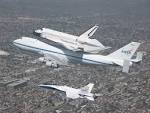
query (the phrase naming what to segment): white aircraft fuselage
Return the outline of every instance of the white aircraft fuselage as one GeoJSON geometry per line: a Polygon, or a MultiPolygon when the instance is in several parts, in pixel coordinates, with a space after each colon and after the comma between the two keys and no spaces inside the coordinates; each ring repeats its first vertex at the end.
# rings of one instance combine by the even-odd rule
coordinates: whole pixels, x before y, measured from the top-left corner
{"type": "Polygon", "coordinates": [[[96,54],[88,54],[81,52],[74,52],[66,49],[62,49],[55,47],[51,45],[49,45],[36,39],[24,37],[23,38],[15,40],[13,43],[20,48],[24,49],[25,50],[29,50],[35,52],[36,52],[43,55],[46,54],[50,55],[51,56],[59,57],[59,59],[61,59],[66,62],[71,61],[73,61],[91,64],[114,64],[114,62],[118,62],[122,66],[124,61],[122,59],[118,59],[107,56],[100,55],[96,54]]]}

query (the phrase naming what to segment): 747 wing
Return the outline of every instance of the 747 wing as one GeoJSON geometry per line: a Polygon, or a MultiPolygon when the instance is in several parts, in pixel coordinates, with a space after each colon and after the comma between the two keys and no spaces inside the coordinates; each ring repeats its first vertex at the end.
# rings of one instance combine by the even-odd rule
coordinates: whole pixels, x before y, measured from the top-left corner
{"type": "Polygon", "coordinates": [[[39,60],[40,61],[46,63],[47,66],[51,66],[52,67],[57,68],[61,65],[67,65],[68,60],[63,58],[62,55],[52,54],[50,54],[44,53],[44,57],[40,57],[39,60]]]}

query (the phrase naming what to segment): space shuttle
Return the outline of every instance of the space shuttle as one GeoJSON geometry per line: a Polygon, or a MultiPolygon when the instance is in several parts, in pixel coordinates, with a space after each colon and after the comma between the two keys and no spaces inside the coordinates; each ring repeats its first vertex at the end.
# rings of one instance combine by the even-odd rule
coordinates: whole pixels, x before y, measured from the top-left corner
{"type": "Polygon", "coordinates": [[[50,29],[46,28],[44,28],[36,30],[35,31],[34,33],[39,36],[43,38],[48,39],[50,41],[55,42],[60,45],[66,48],[67,49],[74,51],[80,51],[88,53],[99,53],[99,52],[104,50],[110,48],[105,46],[97,40],[92,38],[91,38],[96,31],[96,30],[100,27],[96,25],[94,26],[87,31],[82,34],[79,36],[77,36],[65,33],[50,29]]]}
{"type": "Polygon", "coordinates": [[[81,98],[85,98],[89,100],[94,101],[94,94],[92,93],[91,92],[94,85],[93,83],[89,83],[89,84],[81,88],[78,88],[78,89],[66,86],[51,85],[45,85],[43,84],[39,85],[39,87],[47,89],[51,89],[56,90],[63,92],[67,93],[66,94],[66,97],[69,98],[74,99],[81,98]]]}

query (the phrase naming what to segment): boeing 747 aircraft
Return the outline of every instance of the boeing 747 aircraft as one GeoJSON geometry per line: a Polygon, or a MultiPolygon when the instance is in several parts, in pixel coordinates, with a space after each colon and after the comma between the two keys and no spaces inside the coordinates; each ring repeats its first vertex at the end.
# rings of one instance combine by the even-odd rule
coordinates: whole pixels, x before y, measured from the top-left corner
{"type": "Polygon", "coordinates": [[[66,93],[66,97],[73,99],[82,98],[87,98],[89,100],[94,101],[94,94],[91,93],[92,89],[94,85],[93,83],[89,83],[88,85],[79,89],[72,88],[67,86],[63,86],[51,85],[39,85],[39,87],[40,87],[48,89],[52,89],[64,92],[66,93]]]}
{"type": "Polygon", "coordinates": [[[125,65],[124,64],[124,61],[127,60],[129,61],[130,65],[132,65],[132,62],[139,62],[142,60],[142,56],[141,54],[137,54],[137,57],[134,59],[132,59],[132,57],[136,51],[140,44],[139,42],[132,42],[119,49],[114,52],[110,54],[105,56],[103,55],[93,54],[89,54],[82,52],[74,52],[64,48],[58,48],[40,41],[36,39],[26,37],[22,37],[22,38],[16,40],[12,43],[20,48],[24,49],[25,50],[29,50],[35,52],[36,52],[43,55],[45,57],[40,58],[41,61],[46,62],[47,65],[52,65],[57,67],[60,64],[67,64],[70,60],[71,62],[73,61],[81,63],[96,64],[115,64],[121,66],[125,65]]]}
{"type": "Polygon", "coordinates": [[[61,45],[66,48],[73,51],[80,51],[90,53],[98,53],[103,50],[110,48],[111,47],[106,47],[97,40],[96,39],[92,39],[89,37],[93,36],[93,35],[98,28],[98,26],[96,25],[81,35],[80,36],[76,36],[65,33],[50,29],[46,28],[42,28],[42,29],[35,30],[35,33],[41,36],[42,37],[54,42],[59,43],[57,44],[61,45]]]}

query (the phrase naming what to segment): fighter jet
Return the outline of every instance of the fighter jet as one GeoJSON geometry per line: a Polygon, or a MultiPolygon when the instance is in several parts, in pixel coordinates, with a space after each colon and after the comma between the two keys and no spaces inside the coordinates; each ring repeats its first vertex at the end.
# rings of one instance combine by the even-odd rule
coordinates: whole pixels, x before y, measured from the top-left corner
{"type": "Polygon", "coordinates": [[[42,28],[42,29],[35,30],[35,34],[40,35],[40,36],[49,40],[55,42],[60,45],[61,45],[66,48],[73,51],[80,51],[90,53],[98,53],[103,50],[110,48],[111,47],[106,47],[97,40],[96,39],[92,39],[89,37],[93,36],[93,35],[98,28],[98,26],[96,25],[81,35],[79,36],[77,36],[65,33],[50,29],[46,28],[42,28]]]}
{"type": "Polygon", "coordinates": [[[94,101],[94,94],[91,93],[91,91],[94,85],[93,83],[89,83],[88,85],[79,89],[76,89],[71,87],[65,86],[51,85],[39,85],[39,87],[40,87],[48,89],[52,89],[64,92],[66,93],[66,97],[73,99],[81,98],[85,98],[89,100],[94,101]]]}
{"type": "Polygon", "coordinates": [[[47,65],[57,67],[60,65],[68,64],[68,62],[92,64],[98,64],[96,65],[103,64],[113,64],[118,65],[123,67],[124,63],[124,61],[129,61],[129,65],[131,66],[133,62],[140,62],[142,59],[142,53],[138,53],[136,58],[132,58],[132,57],[140,45],[140,43],[138,42],[132,42],[119,49],[114,52],[109,54],[110,55],[89,54],[82,52],[74,52],[64,48],[58,48],[54,46],[47,44],[36,39],[25,37],[20,38],[22,39],[18,39],[13,42],[14,44],[15,45],[25,50],[29,50],[35,52],[36,52],[44,56],[40,58],[41,61],[46,62],[47,65]]]}

